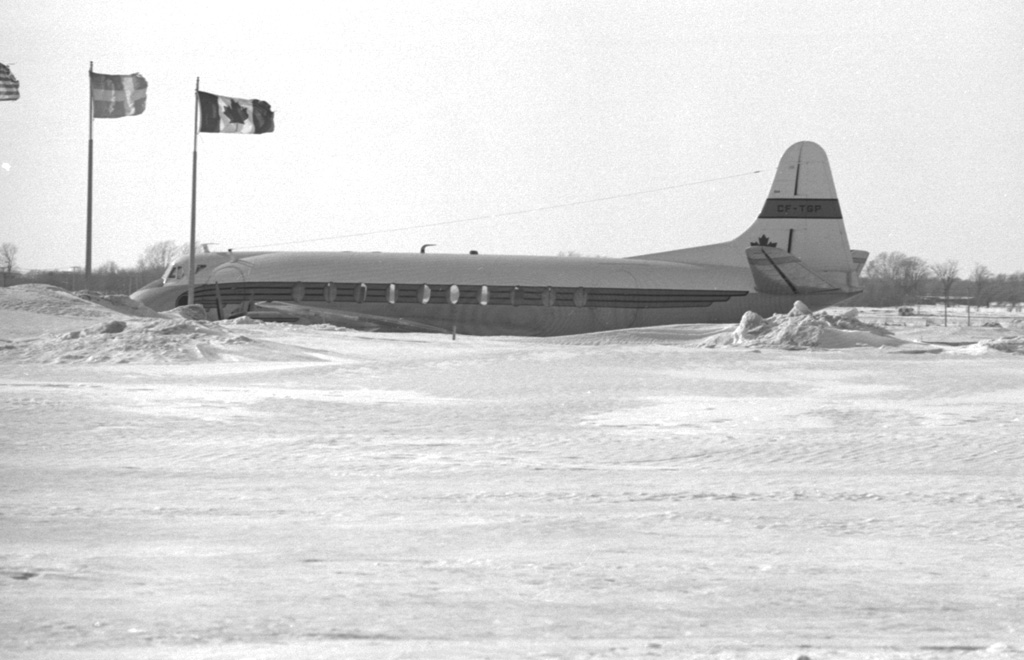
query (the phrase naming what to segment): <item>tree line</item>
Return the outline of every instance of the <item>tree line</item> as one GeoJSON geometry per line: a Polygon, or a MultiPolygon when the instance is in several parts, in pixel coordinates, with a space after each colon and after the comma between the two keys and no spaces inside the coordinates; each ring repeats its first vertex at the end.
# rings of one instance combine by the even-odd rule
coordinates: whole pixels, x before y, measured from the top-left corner
{"type": "Polygon", "coordinates": [[[23,273],[17,266],[17,246],[11,243],[0,244],[0,286],[10,286],[29,283],[51,284],[72,291],[86,289],[104,293],[128,294],[161,277],[169,264],[180,257],[188,255],[189,243],[179,243],[169,240],[152,243],[144,250],[133,267],[122,267],[110,260],[93,269],[88,283],[81,268],[62,270],[30,270],[23,273]]]}
{"type": "Polygon", "coordinates": [[[930,263],[921,258],[898,252],[882,252],[868,262],[861,276],[863,292],[844,304],[874,307],[909,305],[925,302],[947,302],[953,304],[984,306],[995,304],[1015,307],[1024,302],[1024,270],[1010,274],[994,274],[985,265],[977,264],[970,270],[962,270],[956,259],[930,263]]]}
{"type": "MultiPolygon", "coordinates": [[[[972,270],[964,271],[955,259],[930,263],[921,258],[898,252],[882,252],[868,262],[861,276],[864,291],[845,304],[876,307],[910,305],[922,302],[949,300],[950,304],[970,304],[980,306],[995,304],[1014,306],[1024,304],[1024,270],[1010,274],[994,274],[984,265],[975,265],[972,270]]],[[[142,253],[133,267],[122,268],[111,260],[94,269],[87,284],[82,270],[34,270],[23,273],[17,268],[17,246],[11,243],[0,244],[0,287],[28,283],[45,283],[72,290],[89,289],[101,292],[129,294],[161,276],[171,262],[188,254],[188,244],[166,240],[151,244],[142,253]]]]}

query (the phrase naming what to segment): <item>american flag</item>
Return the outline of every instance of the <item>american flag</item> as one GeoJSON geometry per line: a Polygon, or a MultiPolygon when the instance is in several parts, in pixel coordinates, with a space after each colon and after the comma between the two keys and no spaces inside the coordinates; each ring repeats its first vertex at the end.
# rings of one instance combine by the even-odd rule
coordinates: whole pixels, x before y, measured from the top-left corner
{"type": "Polygon", "coordinates": [[[0,101],[14,101],[20,99],[19,87],[19,83],[6,65],[0,63],[0,101]]]}

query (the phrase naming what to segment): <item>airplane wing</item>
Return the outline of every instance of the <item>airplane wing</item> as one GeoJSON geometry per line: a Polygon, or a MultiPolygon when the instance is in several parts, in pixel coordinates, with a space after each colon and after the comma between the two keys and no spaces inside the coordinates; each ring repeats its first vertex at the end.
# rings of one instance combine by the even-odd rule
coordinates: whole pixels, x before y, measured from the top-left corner
{"type": "Polygon", "coordinates": [[[283,302],[257,302],[245,315],[257,320],[311,324],[323,323],[363,331],[412,332],[427,332],[450,333],[450,328],[444,328],[423,323],[368,314],[320,308],[283,302]]]}
{"type": "Polygon", "coordinates": [[[761,246],[754,246],[746,249],[746,254],[755,282],[755,289],[760,293],[786,295],[816,293],[840,290],[809,268],[793,255],[777,247],[761,246]]]}

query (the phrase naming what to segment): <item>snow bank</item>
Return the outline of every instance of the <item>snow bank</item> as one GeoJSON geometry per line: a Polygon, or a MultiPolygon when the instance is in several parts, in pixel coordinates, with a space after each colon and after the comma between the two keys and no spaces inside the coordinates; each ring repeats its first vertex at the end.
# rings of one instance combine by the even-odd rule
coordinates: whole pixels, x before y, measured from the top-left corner
{"type": "Polygon", "coordinates": [[[248,341],[243,337],[229,334],[221,329],[182,319],[158,319],[143,321],[128,321],[116,319],[105,321],[83,329],[1,344],[4,359],[22,362],[51,363],[85,362],[144,363],[200,360],[216,356],[219,348],[223,345],[248,341]]]}
{"type": "Polygon", "coordinates": [[[734,330],[712,336],[701,343],[701,347],[714,348],[727,346],[779,348],[793,350],[813,348],[838,349],[861,347],[899,346],[909,343],[896,337],[887,330],[858,320],[856,308],[851,308],[837,316],[823,312],[813,313],[801,302],[797,301],[788,315],[777,314],[767,319],[751,311],[746,312],[734,330]]]}
{"type": "Polygon", "coordinates": [[[54,286],[41,284],[27,284],[0,289],[0,340],[15,340],[34,337],[46,333],[52,333],[80,329],[104,319],[120,319],[144,317],[158,317],[160,314],[137,303],[126,296],[118,295],[108,295],[86,291],[71,293],[54,286]]]}
{"type": "Polygon", "coordinates": [[[74,296],[86,301],[91,302],[116,312],[127,315],[154,318],[162,316],[161,314],[132,299],[128,295],[106,294],[84,290],[73,293],[74,296]]]}
{"type": "Polygon", "coordinates": [[[85,291],[77,293],[71,293],[55,286],[43,284],[25,284],[0,289],[0,309],[35,313],[56,316],[68,316],[94,318],[108,317],[111,311],[128,315],[144,315],[151,316],[159,314],[124,296],[113,296],[85,291]]]}
{"type": "Polygon", "coordinates": [[[166,313],[158,313],[124,295],[111,295],[88,291],[72,293],[51,285],[29,284],[0,289],[0,361],[28,363],[71,363],[80,362],[133,363],[156,363],[202,361],[243,361],[320,360],[326,358],[309,349],[253,339],[233,329],[230,322],[206,322],[203,308],[197,305],[181,307],[166,313]]]}
{"type": "Polygon", "coordinates": [[[162,363],[208,361],[316,361],[333,359],[321,351],[270,341],[254,339],[233,329],[228,322],[209,322],[178,318],[109,320],[82,329],[11,342],[0,340],[0,361],[40,363],[162,363]]]}
{"type": "Polygon", "coordinates": [[[978,355],[994,352],[1017,354],[1024,355],[1024,336],[1008,336],[994,339],[990,339],[981,341],[962,348],[960,351],[967,354],[978,355]]]}

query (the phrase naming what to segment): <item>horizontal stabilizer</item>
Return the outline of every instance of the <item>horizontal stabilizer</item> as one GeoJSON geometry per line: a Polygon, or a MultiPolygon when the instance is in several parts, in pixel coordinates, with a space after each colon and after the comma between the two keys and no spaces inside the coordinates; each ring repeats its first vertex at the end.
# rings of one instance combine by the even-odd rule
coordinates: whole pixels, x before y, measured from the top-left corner
{"type": "Polygon", "coordinates": [[[820,293],[839,290],[835,286],[810,269],[793,255],[777,247],[763,246],[754,246],[746,249],[746,254],[755,282],[755,288],[759,293],[786,295],[820,293]]]}
{"type": "Polygon", "coordinates": [[[869,256],[869,252],[862,250],[851,250],[851,258],[853,262],[856,273],[859,276],[869,256]]]}

